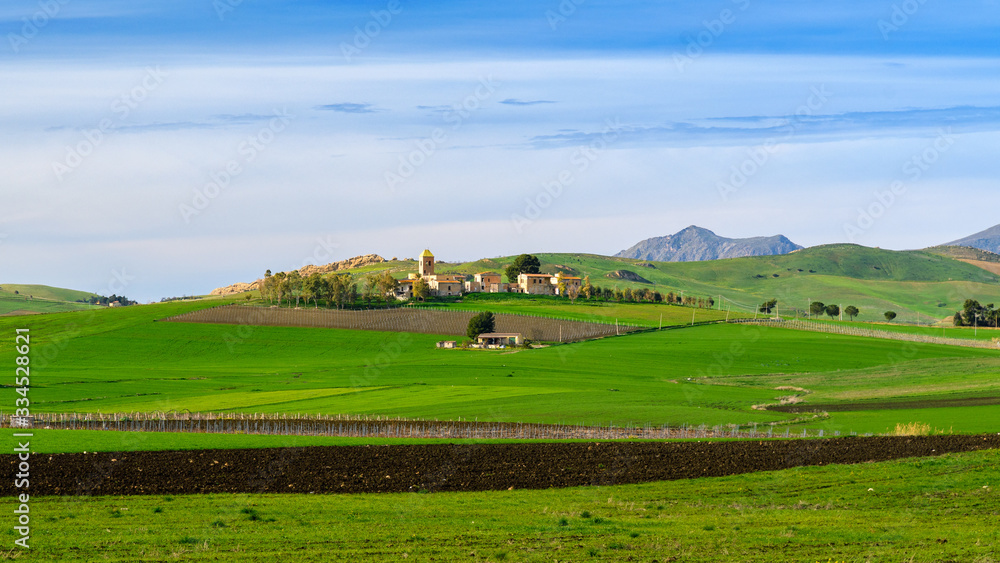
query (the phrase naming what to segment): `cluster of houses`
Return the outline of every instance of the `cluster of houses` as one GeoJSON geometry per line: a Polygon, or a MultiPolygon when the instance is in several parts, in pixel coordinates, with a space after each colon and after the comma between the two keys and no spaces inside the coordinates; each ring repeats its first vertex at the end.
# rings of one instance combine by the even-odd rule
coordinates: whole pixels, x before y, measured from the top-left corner
{"type": "Polygon", "coordinates": [[[427,283],[431,294],[435,296],[459,296],[465,293],[521,293],[541,295],[561,295],[560,285],[568,292],[581,290],[581,278],[560,273],[554,275],[546,274],[533,274],[523,273],[518,276],[517,283],[503,283],[501,274],[489,272],[481,272],[474,275],[472,280],[467,280],[465,275],[435,274],[434,255],[428,250],[423,250],[418,261],[418,272],[409,274],[407,279],[400,280],[396,295],[398,299],[409,299],[413,294],[413,284],[421,279],[427,283]]]}

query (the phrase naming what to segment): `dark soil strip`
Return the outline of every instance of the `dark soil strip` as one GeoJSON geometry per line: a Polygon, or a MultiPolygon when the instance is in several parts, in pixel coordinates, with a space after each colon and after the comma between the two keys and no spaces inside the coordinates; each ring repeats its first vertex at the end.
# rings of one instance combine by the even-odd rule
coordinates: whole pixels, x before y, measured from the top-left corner
{"type": "MultiPolygon", "coordinates": [[[[35,455],[30,458],[30,495],[142,495],[200,493],[337,493],[533,489],[590,485],[610,485],[728,475],[784,469],[798,466],[859,463],[1000,448],[1000,434],[976,436],[870,437],[806,440],[703,442],[647,442],[318,447],[301,448],[35,455]]],[[[3,455],[10,476],[16,473],[17,456],[3,455]]],[[[3,483],[3,497],[26,491],[13,489],[13,479],[3,483]]]]}
{"type": "Polygon", "coordinates": [[[802,403],[794,405],[770,406],[766,410],[790,413],[827,412],[851,412],[873,410],[923,409],[934,408],[943,408],[1000,405],[1000,397],[969,397],[965,398],[939,399],[853,403],[814,404],[802,403]]]}
{"type": "MultiPolygon", "coordinates": [[[[363,310],[338,310],[311,308],[292,309],[286,308],[271,308],[240,305],[227,305],[180,314],[163,320],[173,322],[186,322],[259,326],[283,326],[350,329],[465,336],[469,320],[477,312],[461,310],[433,310],[414,308],[363,310]]],[[[496,313],[496,332],[523,334],[524,338],[534,341],[568,342],[616,335],[649,328],[614,323],[558,319],[520,314],[496,313]]]]}

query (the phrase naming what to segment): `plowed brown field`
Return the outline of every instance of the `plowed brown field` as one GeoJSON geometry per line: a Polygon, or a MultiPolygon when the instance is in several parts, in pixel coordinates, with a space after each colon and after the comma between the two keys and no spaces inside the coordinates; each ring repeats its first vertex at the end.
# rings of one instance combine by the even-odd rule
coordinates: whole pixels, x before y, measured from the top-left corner
{"type": "MultiPolygon", "coordinates": [[[[499,490],[621,484],[737,474],[784,469],[798,466],[858,463],[1000,448],[1000,434],[975,436],[859,437],[830,439],[693,442],[528,443],[465,445],[409,445],[332,447],[33,455],[30,459],[30,489],[14,489],[12,480],[5,482],[0,495],[9,496],[25,491],[33,495],[129,495],[237,492],[266,493],[332,493],[499,490]]],[[[17,456],[3,455],[10,476],[17,473],[17,456]]]]}

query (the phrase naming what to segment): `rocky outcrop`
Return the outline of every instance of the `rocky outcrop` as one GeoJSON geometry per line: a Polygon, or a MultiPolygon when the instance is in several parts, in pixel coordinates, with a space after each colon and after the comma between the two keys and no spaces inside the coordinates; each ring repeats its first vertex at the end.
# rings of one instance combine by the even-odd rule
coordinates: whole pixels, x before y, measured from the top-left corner
{"type": "Polygon", "coordinates": [[[651,283],[650,281],[629,270],[617,270],[607,274],[606,277],[613,279],[617,279],[642,283],[651,283]]]}
{"type": "MultiPolygon", "coordinates": [[[[321,266],[308,265],[301,268],[297,271],[302,277],[307,277],[315,273],[325,274],[338,271],[349,270],[387,262],[383,257],[374,254],[359,256],[321,266]]],[[[210,295],[226,296],[251,291],[258,290],[261,279],[248,283],[240,282],[224,287],[211,290],[210,295]]]]}
{"type": "Polygon", "coordinates": [[[211,291],[209,295],[215,295],[224,296],[242,293],[248,291],[253,291],[258,289],[260,280],[250,283],[239,282],[222,288],[217,288],[211,291]]]}
{"type": "Polygon", "coordinates": [[[387,262],[384,258],[376,254],[369,254],[331,263],[323,266],[307,265],[297,271],[305,278],[314,273],[318,273],[322,274],[345,270],[349,270],[387,262]]]}

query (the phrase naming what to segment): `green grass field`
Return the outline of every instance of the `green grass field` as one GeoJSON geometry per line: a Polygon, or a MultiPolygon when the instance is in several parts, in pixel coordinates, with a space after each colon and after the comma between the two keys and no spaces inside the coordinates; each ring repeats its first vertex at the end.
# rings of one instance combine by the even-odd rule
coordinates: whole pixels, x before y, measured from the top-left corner
{"type": "Polygon", "coordinates": [[[1000,329],[992,327],[965,327],[943,326],[939,327],[917,326],[906,324],[891,323],[883,321],[879,322],[842,321],[825,318],[821,319],[807,319],[810,322],[826,324],[836,326],[844,326],[927,336],[946,338],[974,339],[989,341],[995,338],[1000,338],[1000,329]]]}
{"type": "Polygon", "coordinates": [[[438,303],[431,302],[420,306],[456,310],[489,311],[561,318],[604,323],[617,321],[638,326],[657,327],[683,326],[698,323],[726,320],[727,316],[732,319],[747,318],[746,313],[729,313],[725,310],[653,303],[622,303],[580,299],[573,304],[566,299],[553,296],[539,296],[519,294],[490,294],[482,293],[463,296],[461,302],[450,301],[438,303]]]}
{"type": "MultiPolygon", "coordinates": [[[[441,336],[283,327],[258,327],[154,322],[160,318],[221,302],[212,300],[28,317],[0,319],[0,331],[11,335],[0,344],[1,355],[13,357],[13,328],[31,327],[32,353],[31,408],[37,412],[207,411],[366,415],[429,419],[591,424],[747,425],[790,421],[800,415],[751,409],[794,393],[777,389],[788,385],[810,390],[805,403],[885,401],[951,397],[999,397],[1000,352],[737,325],[710,325],[660,331],[517,352],[440,350],[433,345],[441,336]]],[[[995,432],[999,421],[984,407],[929,407],[922,412],[900,409],[831,412],[829,418],[796,425],[861,433],[886,431],[897,423],[920,422],[957,432],[995,432]]],[[[9,387],[0,390],[1,403],[14,406],[15,390],[9,387]]]]}
{"type": "MultiPolygon", "coordinates": [[[[989,451],[852,466],[808,467],[775,472],[636,485],[532,491],[521,490],[477,493],[326,495],[226,495],[32,498],[32,548],[6,554],[20,561],[332,561],[668,561],[837,562],[890,561],[943,561],[996,562],[1000,553],[1000,533],[994,523],[998,517],[997,480],[1000,475],[1000,451],[989,451]]],[[[13,542],[14,530],[5,532],[13,542]]]]}

